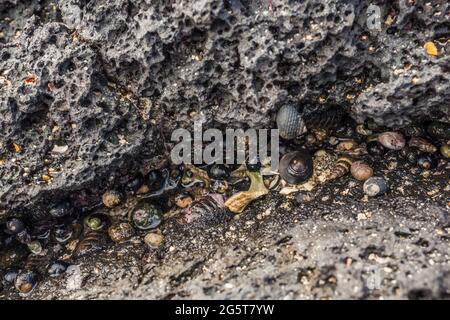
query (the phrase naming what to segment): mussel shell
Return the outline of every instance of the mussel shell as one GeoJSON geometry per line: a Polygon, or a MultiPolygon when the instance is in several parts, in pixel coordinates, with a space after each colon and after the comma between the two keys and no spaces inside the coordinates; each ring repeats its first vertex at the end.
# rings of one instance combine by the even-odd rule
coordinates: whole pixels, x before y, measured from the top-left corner
{"type": "Polygon", "coordinates": [[[40,220],[33,223],[31,231],[31,236],[38,239],[43,240],[48,239],[55,224],[54,220],[44,219],[40,220]]]}
{"type": "Polygon", "coordinates": [[[151,191],[155,191],[160,189],[163,188],[164,184],[164,177],[162,171],[158,170],[152,170],[147,174],[146,181],[151,191]]]}
{"type": "Polygon", "coordinates": [[[72,257],[77,258],[89,253],[96,251],[105,247],[107,243],[106,233],[102,230],[89,230],[84,236],[78,243],[74,251],[72,257]]]}
{"type": "Polygon", "coordinates": [[[142,203],[137,204],[131,213],[131,219],[134,224],[138,229],[143,230],[147,230],[157,228],[161,224],[162,220],[162,211],[159,207],[152,203],[144,202],[140,202],[142,203]]]}
{"type": "Polygon", "coordinates": [[[409,142],[409,146],[412,147],[414,147],[418,149],[423,152],[433,153],[437,151],[437,149],[435,146],[425,139],[418,137],[412,137],[409,142]]]}
{"type": "Polygon", "coordinates": [[[304,122],[300,114],[295,106],[291,105],[285,105],[278,111],[276,119],[277,127],[279,131],[279,135],[284,139],[289,140],[294,139],[303,132],[305,127],[304,122]]]}
{"type": "Polygon", "coordinates": [[[311,156],[305,149],[300,151],[295,151],[284,155],[280,161],[279,168],[279,172],[282,179],[287,182],[291,184],[298,184],[303,182],[307,180],[312,176],[313,172],[313,161],[311,156]]]}
{"type": "Polygon", "coordinates": [[[54,236],[54,239],[59,243],[65,243],[71,240],[78,238],[82,232],[83,228],[83,226],[79,223],[73,223],[71,224],[65,224],[57,226],[55,228],[53,232],[54,236]]]}
{"type": "Polygon", "coordinates": [[[20,242],[24,244],[26,244],[30,242],[31,240],[31,235],[29,234],[27,229],[25,229],[20,232],[16,234],[16,239],[20,242]]]}
{"type": "Polygon", "coordinates": [[[2,281],[5,286],[8,286],[14,284],[19,273],[16,269],[9,269],[3,274],[2,281]]]}

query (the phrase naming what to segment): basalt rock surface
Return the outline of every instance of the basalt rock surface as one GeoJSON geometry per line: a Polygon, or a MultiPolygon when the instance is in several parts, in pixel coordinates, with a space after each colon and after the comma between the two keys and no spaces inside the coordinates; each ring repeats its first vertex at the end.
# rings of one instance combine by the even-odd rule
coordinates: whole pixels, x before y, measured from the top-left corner
{"type": "Polygon", "coordinates": [[[402,126],[415,119],[432,117],[449,121],[450,112],[450,6],[448,1],[416,1],[413,7],[406,1],[384,1],[280,0],[267,1],[209,0],[185,1],[151,0],[62,0],[57,2],[42,0],[0,0],[0,217],[12,212],[29,211],[39,217],[41,208],[67,197],[80,206],[94,203],[98,192],[125,179],[164,151],[161,134],[168,137],[174,128],[192,126],[193,120],[204,120],[204,126],[271,127],[276,110],[285,102],[296,102],[303,108],[315,109],[338,105],[360,122],[370,118],[379,124],[394,127],[402,126]],[[377,5],[380,10],[380,29],[369,28],[368,18],[375,18],[368,5],[377,5]],[[430,56],[422,46],[432,40],[438,48],[438,56],[430,56]]]}

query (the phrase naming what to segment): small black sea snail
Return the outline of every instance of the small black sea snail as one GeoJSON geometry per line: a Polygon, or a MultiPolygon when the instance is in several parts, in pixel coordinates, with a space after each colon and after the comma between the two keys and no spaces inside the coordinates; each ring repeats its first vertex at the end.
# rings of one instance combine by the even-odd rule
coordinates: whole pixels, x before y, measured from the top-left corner
{"type": "Polygon", "coordinates": [[[282,179],[287,182],[291,184],[298,184],[306,181],[312,176],[313,172],[313,161],[311,155],[306,151],[302,150],[300,151],[296,151],[285,154],[280,161],[279,168],[279,172],[282,179]]]}

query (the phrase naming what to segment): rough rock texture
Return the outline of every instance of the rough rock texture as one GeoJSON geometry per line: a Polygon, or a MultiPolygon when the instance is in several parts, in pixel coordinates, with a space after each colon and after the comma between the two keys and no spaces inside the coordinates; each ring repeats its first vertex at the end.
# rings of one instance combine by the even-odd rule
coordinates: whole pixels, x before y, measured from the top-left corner
{"type": "MultiPolygon", "coordinates": [[[[381,162],[375,172],[382,172],[387,179],[391,190],[386,196],[363,201],[362,184],[347,176],[329,185],[310,203],[297,203],[291,198],[272,193],[252,204],[241,217],[206,229],[200,229],[195,225],[179,225],[174,219],[165,221],[161,229],[166,240],[158,250],[148,249],[143,242],[143,236],[135,236],[128,243],[116,244],[100,252],[78,259],[67,273],[55,278],[45,278],[27,299],[279,299],[450,299],[450,257],[448,248],[450,239],[450,188],[448,184],[449,162],[429,178],[419,174],[417,170],[402,162],[397,169],[389,169],[388,162],[381,162]]],[[[17,292],[10,290],[0,294],[0,298],[19,298],[17,292]]],[[[123,208],[116,208],[117,214],[123,213],[123,208]]]]}
{"type": "Polygon", "coordinates": [[[316,1],[274,0],[271,11],[267,1],[208,0],[188,1],[73,0],[51,1],[26,0],[22,1],[2,0],[0,4],[0,214],[28,208],[34,212],[37,204],[54,202],[70,194],[90,193],[90,188],[112,184],[145,160],[163,152],[154,146],[160,132],[169,137],[171,130],[180,126],[191,127],[194,119],[206,119],[206,125],[273,127],[273,115],[282,103],[293,101],[303,107],[342,106],[360,121],[370,117],[380,124],[400,127],[415,117],[430,116],[448,119],[450,98],[449,1],[415,1],[415,6],[402,8],[397,1],[374,1],[381,9],[381,31],[367,29],[367,1],[316,1]],[[423,47],[425,41],[434,41],[438,47],[439,57],[428,56],[423,47]]]}

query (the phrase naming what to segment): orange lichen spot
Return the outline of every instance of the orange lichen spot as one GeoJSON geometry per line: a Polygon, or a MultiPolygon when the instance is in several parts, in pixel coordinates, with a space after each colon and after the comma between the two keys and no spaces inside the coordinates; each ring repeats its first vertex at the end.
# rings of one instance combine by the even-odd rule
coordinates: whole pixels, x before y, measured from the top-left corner
{"type": "Polygon", "coordinates": [[[425,43],[424,47],[428,55],[437,57],[439,54],[438,50],[436,46],[433,42],[430,41],[425,43]]]}
{"type": "Polygon", "coordinates": [[[46,182],[49,182],[51,178],[49,175],[42,175],[41,179],[46,182]]]}
{"type": "Polygon", "coordinates": [[[22,149],[17,143],[13,143],[12,146],[13,149],[15,153],[19,153],[23,150],[22,149]]]}
{"type": "Polygon", "coordinates": [[[36,75],[32,74],[28,74],[26,78],[24,80],[24,84],[27,85],[35,85],[37,81],[37,79],[38,79],[36,75]]]}

